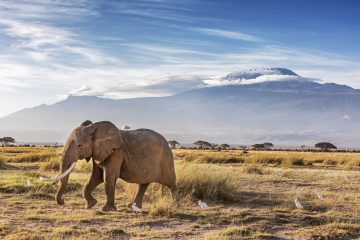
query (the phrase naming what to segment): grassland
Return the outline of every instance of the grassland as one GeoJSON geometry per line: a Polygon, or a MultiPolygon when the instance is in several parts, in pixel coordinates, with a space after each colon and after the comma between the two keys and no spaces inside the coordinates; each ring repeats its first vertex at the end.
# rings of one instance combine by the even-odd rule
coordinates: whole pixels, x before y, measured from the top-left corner
{"type": "Polygon", "coordinates": [[[175,204],[168,195],[162,195],[160,185],[152,184],[146,194],[142,213],[135,213],[126,207],[133,197],[136,187],[119,179],[116,195],[117,212],[102,212],[101,208],[105,203],[104,187],[100,185],[93,193],[100,203],[91,210],[84,209],[85,201],[81,196],[83,186],[88,178],[92,166],[84,161],[79,162],[70,177],[64,206],[58,206],[53,197],[58,185],[45,183],[38,180],[40,175],[53,176],[58,169],[61,149],[43,148],[0,148],[0,239],[175,239],[356,239],[360,237],[360,177],[358,173],[360,153],[331,153],[252,151],[246,153],[239,151],[174,150],[180,200],[175,204]],[[197,204],[198,199],[204,201],[209,205],[209,209],[201,209],[197,204]],[[293,201],[297,198],[301,203],[304,209],[297,209],[293,201]],[[324,199],[319,199],[317,193],[323,195],[324,199]],[[30,187],[26,181],[31,180],[30,187]]]}

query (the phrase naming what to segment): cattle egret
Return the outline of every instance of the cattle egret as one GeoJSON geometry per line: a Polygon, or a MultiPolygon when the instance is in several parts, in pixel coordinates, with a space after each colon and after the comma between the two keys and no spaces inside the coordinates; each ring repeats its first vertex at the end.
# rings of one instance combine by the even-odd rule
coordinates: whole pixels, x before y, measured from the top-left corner
{"type": "Polygon", "coordinates": [[[302,209],[303,209],[303,207],[299,200],[298,199],[297,197],[295,200],[295,204],[297,208],[302,209]]]}
{"type": "Polygon", "coordinates": [[[133,211],[139,213],[143,212],[142,211],[141,209],[137,207],[136,203],[134,201],[134,204],[133,202],[131,206],[133,211]]]}
{"type": "Polygon", "coordinates": [[[319,199],[322,200],[324,199],[323,195],[318,191],[316,191],[316,193],[319,199]]]}
{"type": "Polygon", "coordinates": [[[28,186],[32,186],[32,181],[29,179],[27,179],[27,184],[28,186]]]}
{"type": "Polygon", "coordinates": [[[198,205],[199,205],[201,209],[207,209],[208,207],[208,205],[204,202],[200,200],[198,200],[198,205]]]}
{"type": "Polygon", "coordinates": [[[344,176],[345,181],[348,182],[349,182],[349,180],[347,176],[344,176]]]}

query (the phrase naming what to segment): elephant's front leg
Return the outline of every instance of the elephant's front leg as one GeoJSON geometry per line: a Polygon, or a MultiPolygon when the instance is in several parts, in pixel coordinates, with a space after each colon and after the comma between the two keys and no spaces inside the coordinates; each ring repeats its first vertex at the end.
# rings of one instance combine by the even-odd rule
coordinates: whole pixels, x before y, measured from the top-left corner
{"type": "Polygon", "coordinates": [[[93,167],[92,174],[90,178],[84,188],[83,197],[86,199],[87,203],[86,208],[91,208],[97,204],[97,200],[92,196],[92,192],[99,184],[103,182],[103,171],[93,160],[93,167]]]}
{"type": "Polygon", "coordinates": [[[116,182],[119,177],[121,163],[117,161],[119,160],[109,158],[107,163],[105,163],[103,168],[104,170],[104,174],[105,192],[107,196],[107,201],[105,205],[102,209],[104,211],[115,211],[117,210],[115,206],[115,188],[116,182]]]}

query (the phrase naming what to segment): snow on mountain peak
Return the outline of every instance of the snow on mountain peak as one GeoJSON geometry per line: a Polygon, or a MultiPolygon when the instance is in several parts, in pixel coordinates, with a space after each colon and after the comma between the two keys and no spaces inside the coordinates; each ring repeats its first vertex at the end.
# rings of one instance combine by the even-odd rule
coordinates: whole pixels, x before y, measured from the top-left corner
{"type": "Polygon", "coordinates": [[[210,86],[219,86],[232,85],[253,84],[260,83],[270,81],[287,81],[289,80],[306,81],[309,79],[303,78],[294,72],[288,69],[284,68],[272,68],[266,67],[264,68],[253,68],[232,72],[228,74],[224,77],[215,79],[207,80],[203,81],[210,86]]]}
{"type": "Polygon", "coordinates": [[[284,68],[251,68],[249,69],[248,69],[237,71],[230,73],[223,78],[225,80],[233,80],[250,79],[254,79],[261,76],[265,75],[269,75],[296,76],[300,76],[288,69],[284,68]]]}

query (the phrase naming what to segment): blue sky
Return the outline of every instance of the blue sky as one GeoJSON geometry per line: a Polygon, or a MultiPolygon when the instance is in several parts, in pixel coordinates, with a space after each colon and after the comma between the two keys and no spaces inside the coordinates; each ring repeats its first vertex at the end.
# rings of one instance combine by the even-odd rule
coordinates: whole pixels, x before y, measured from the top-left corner
{"type": "Polygon", "coordinates": [[[253,67],[286,67],[305,77],[317,78],[327,82],[334,82],[360,88],[360,26],[359,1],[311,0],[255,0],[251,1],[161,0],[118,1],[84,0],[73,1],[69,0],[58,1],[40,0],[0,0],[0,100],[1,104],[0,116],[4,116],[12,112],[44,103],[52,103],[65,98],[70,93],[80,95],[98,95],[113,98],[120,98],[169,95],[202,85],[203,81],[221,77],[232,71],[253,67]]]}

